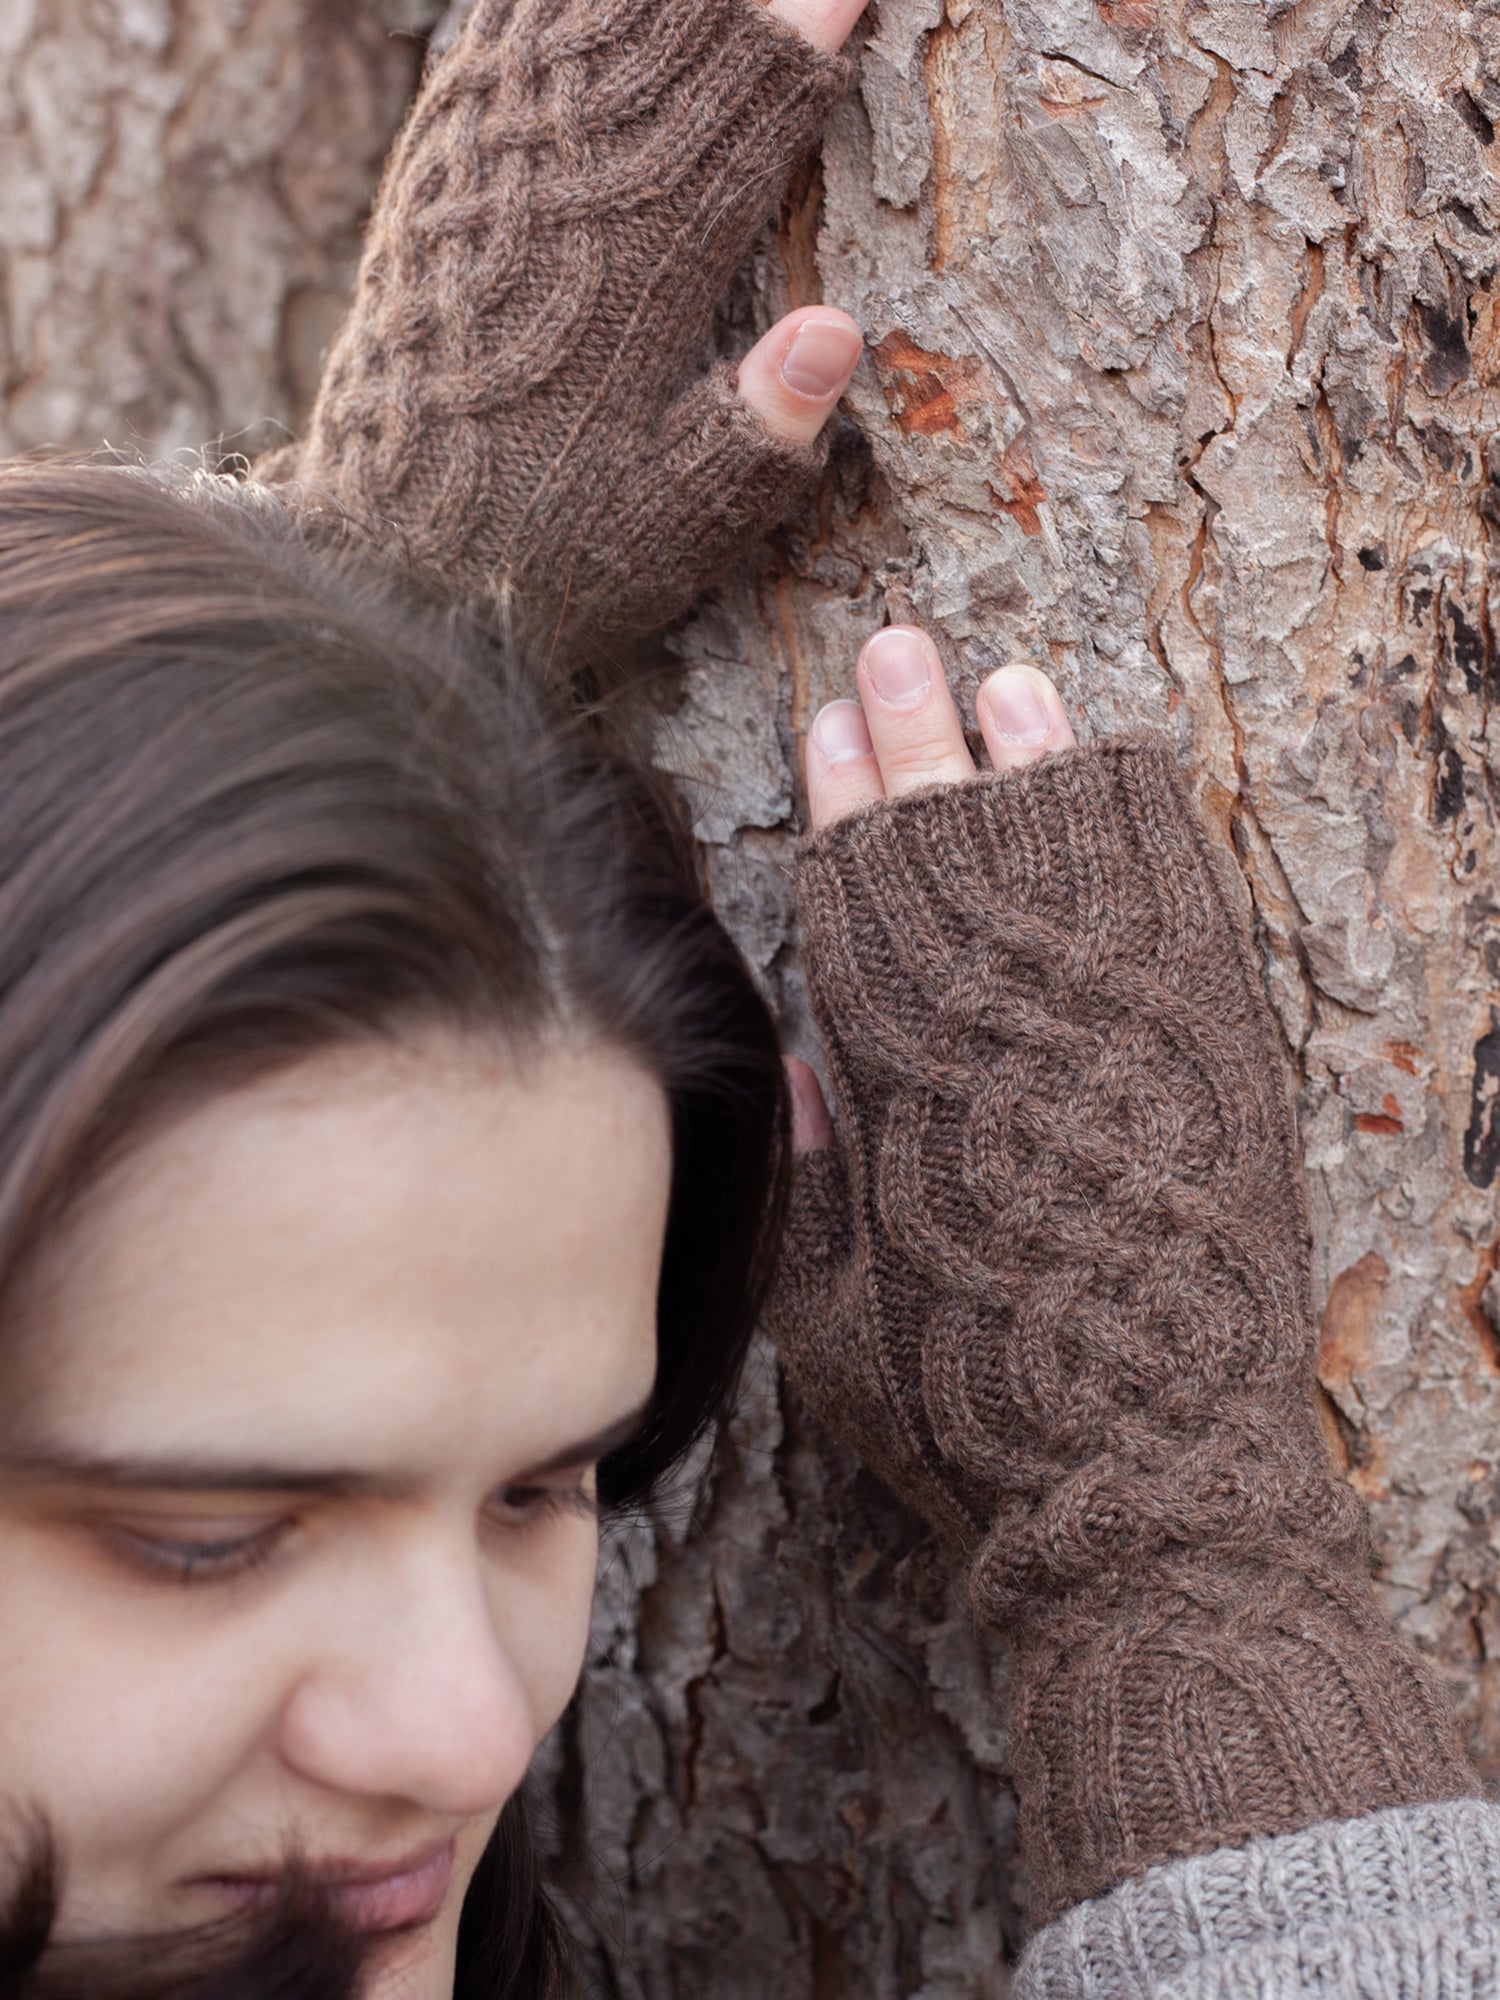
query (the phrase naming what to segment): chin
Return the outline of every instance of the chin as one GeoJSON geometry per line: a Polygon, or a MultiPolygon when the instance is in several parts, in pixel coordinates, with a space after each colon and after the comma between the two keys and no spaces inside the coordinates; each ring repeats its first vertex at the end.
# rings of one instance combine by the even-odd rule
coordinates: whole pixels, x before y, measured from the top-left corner
{"type": "Polygon", "coordinates": [[[361,2000],[452,2000],[456,1975],[457,1909],[450,1918],[447,1912],[419,1930],[396,1934],[380,1940],[372,1950],[368,1971],[360,1989],[361,2000]]]}

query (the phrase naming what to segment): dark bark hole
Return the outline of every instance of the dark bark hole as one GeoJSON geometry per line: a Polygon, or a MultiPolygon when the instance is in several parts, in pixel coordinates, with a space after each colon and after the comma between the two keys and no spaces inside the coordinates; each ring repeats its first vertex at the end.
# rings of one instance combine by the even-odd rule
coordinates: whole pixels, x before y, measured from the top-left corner
{"type": "Polygon", "coordinates": [[[826,1724],[834,1720],[840,1712],[841,1678],[836,1672],[826,1697],[814,1705],[808,1712],[807,1718],[809,1723],[816,1726],[826,1724]]]}
{"type": "Polygon", "coordinates": [[[1488,237],[1494,233],[1482,220],[1475,210],[1466,203],[1454,197],[1444,203],[1444,210],[1474,234],[1484,237],[1488,237]]]}
{"type": "Polygon", "coordinates": [[[1485,647],[1483,635],[1468,618],[1460,604],[1450,599],[1444,604],[1449,628],[1448,652],[1462,674],[1468,693],[1479,693],[1485,680],[1485,647]]]}
{"type": "Polygon", "coordinates": [[[1432,816],[1435,824],[1440,826],[1455,822],[1464,811],[1466,800],[1465,774],[1462,760],[1451,743],[1444,742],[1437,755],[1437,774],[1432,803],[1432,816]]]}
{"type": "Polygon", "coordinates": [[[1495,135],[1494,123],[1478,103],[1467,91],[1461,90],[1454,94],[1452,104],[1458,115],[1485,147],[1493,146],[1495,135]]]}
{"type": "Polygon", "coordinates": [[[1420,309],[1421,326],[1430,351],[1423,370],[1426,383],[1432,394],[1444,395],[1470,374],[1470,357],[1467,334],[1466,315],[1453,312],[1442,306],[1427,306],[1420,309]]]}
{"type": "Polygon", "coordinates": [[[1476,1044],[1471,1117],[1465,1140],[1465,1168],[1467,1176],[1474,1185],[1487,1189],[1493,1186],[1500,1169],[1500,1016],[1491,1013],[1491,1031],[1476,1044]]]}
{"type": "Polygon", "coordinates": [[[1376,544],[1362,548],[1358,552],[1358,558],[1361,565],[1367,572],[1378,572],[1386,569],[1388,556],[1387,546],[1383,540],[1376,544]]]}

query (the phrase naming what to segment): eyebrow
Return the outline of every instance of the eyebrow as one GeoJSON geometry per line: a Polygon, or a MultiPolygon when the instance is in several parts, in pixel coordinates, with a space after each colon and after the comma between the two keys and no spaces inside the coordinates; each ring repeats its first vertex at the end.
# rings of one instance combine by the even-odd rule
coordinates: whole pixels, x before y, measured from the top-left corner
{"type": "MultiPolygon", "coordinates": [[[[0,1447],[0,1472],[29,1479],[104,1487],[112,1490],[211,1493],[299,1493],[321,1498],[402,1498],[410,1495],[422,1482],[360,1471],[256,1462],[234,1464],[182,1455],[157,1458],[91,1453],[55,1443],[0,1447]]],[[[564,1469],[595,1463],[624,1448],[638,1436],[653,1409],[648,1401],[597,1433],[574,1441],[500,1483],[517,1486],[564,1469]]]]}

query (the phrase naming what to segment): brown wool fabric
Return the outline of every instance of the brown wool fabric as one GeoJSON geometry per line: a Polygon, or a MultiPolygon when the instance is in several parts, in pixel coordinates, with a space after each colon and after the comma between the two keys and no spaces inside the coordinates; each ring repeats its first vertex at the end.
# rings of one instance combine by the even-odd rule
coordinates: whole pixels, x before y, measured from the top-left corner
{"type": "Polygon", "coordinates": [[[579,634],[634,635],[662,626],[787,508],[822,465],[823,449],[774,442],[736,396],[731,366],[704,367],[711,318],[757,230],[774,211],[790,164],[811,144],[848,75],[848,61],[823,55],[753,0],[479,0],[454,48],[434,68],[391,158],[367,240],[350,318],[331,353],[305,445],[276,452],[256,467],[260,478],[328,496],[379,536],[398,540],[407,560],[549,651],[579,634]]]}
{"type": "Polygon", "coordinates": [[[1478,1791],[1441,1693],[1374,1608],[1364,1512],[1329,1464],[1316,1413],[1308,1247],[1300,1162],[1281,1058],[1252,948],[1167,744],[1139,736],[1064,755],[1009,777],[927,792],[856,816],[805,844],[796,871],[808,981],[828,1059],[840,1149],[804,1161],[774,1327],[788,1366],[816,1412],[914,1505],[965,1545],[977,1615],[1013,1637],[1018,1655],[1012,1727],[1035,1924],[1162,1862],[1330,1820],[1478,1791]]]}

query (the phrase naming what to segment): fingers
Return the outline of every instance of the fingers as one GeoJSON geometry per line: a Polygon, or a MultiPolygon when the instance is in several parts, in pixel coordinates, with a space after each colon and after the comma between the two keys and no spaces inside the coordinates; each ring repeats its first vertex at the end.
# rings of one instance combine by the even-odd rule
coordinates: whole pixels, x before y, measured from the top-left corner
{"type": "Polygon", "coordinates": [[[883,799],[886,793],[870,733],[861,706],[853,701],[836,701],[825,706],[815,718],[807,739],[806,768],[810,823],[814,832],[883,799]]]}
{"type": "Polygon", "coordinates": [[[835,1144],[832,1122],[817,1075],[806,1062],[793,1056],[784,1059],[791,1102],[793,1151],[798,1155],[825,1150],[835,1144]]]}
{"type": "MultiPolygon", "coordinates": [[[[857,675],[862,701],[834,701],[819,712],[808,734],[806,760],[810,823],[813,832],[878,802],[930,785],[961,782],[976,775],[937,648],[926,635],[910,627],[891,627],[875,635],[862,650],[857,675]]],[[[1002,774],[1075,745],[1075,735],[1054,685],[1043,672],[1026,664],[996,670],[981,686],[976,706],[978,722],[996,772],[1002,774]]]]}
{"type": "Polygon", "coordinates": [[[1055,686],[1041,670],[1025,665],[1011,665],[992,674],[981,687],[976,702],[977,721],[996,772],[1004,772],[1075,745],[1076,738],[1055,686]]]}
{"type": "Polygon", "coordinates": [[[976,773],[939,653],[932,639],[914,627],[895,626],[876,633],[862,649],[856,675],[886,795],[889,799],[930,784],[960,782],[976,773]]]}
{"type": "Polygon", "coordinates": [[[814,441],[845,390],[864,346],[858,324],[847,315],[828,308],[810,306],[786,316],[755,345],[739,364],[738,392],[773,437],[796,445],[814,441]]]}
{"type": "Polygon", "coordinates": [[[768,11],[799,32],[816,47],[830,53],[838,52],[864,10],[867,0],[769,0],[768,11]]]}

